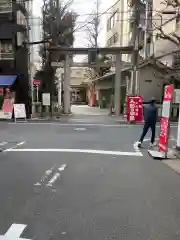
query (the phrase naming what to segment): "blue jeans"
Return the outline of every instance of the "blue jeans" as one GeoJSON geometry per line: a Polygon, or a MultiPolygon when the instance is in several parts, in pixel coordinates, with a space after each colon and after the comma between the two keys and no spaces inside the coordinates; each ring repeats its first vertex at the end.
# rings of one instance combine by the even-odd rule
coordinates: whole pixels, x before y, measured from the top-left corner
{"type": "Polygon", "coordinates": [[[153,123],[145,122],[143,129],[143,130],[142,134],[140,138],[140,142],[143,142],[144,138],[146,135],[149,129],[150,127],[152,132],[151,139],[151,143],[153,144],[155,140],[155,133],[156,127],[156,123],[153,123]]]}

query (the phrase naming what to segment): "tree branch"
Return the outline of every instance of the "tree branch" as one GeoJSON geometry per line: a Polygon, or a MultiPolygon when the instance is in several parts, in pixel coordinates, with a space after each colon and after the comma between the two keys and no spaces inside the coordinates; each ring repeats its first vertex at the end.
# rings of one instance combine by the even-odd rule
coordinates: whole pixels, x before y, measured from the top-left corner
{"type": "Polygon", "coordinates": [[[159,37],[160,35],[161,40],[162,39],[168,40],[172,42],[177,46],[179,47],[180,43],[179,43],[179,39],[178,38],[180,37],[177,38],[178,37],[173,35],[175,34],[171,35],[175,37],[178,39],[178,41],[177,41],[172,37],[169,35],[165,34],[161,27],[156,27],[158,28],[156,29],[160,31],[159,37]]]}

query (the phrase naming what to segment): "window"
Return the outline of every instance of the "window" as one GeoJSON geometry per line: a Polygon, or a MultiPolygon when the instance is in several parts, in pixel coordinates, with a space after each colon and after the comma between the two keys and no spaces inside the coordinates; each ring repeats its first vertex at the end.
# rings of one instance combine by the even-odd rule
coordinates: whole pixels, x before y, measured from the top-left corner
{"type": "Polygon", "coordinates": [[[160,39],[160,34],[158,32],[155,36],[156,41],[157,40],[160,39]]]}
{"type": "Polygon", "coordinates": [[[0,3],[0,13],[7,13],[12,12],[12,0],[1,0],[0,3]]]}
{"type": "Polygon", "coordinates": [[[112,16],[108,19],[107,24],[107,31],[108,31],[114,27],[118,20],[118,11],[114,12],[112,16]]]}
{"type": "Polygon", "coordinates": [[[0,43],[0,59],[8,60],[9,59],[13,59],[14,57],[13,51],[12,42],[11,40],[1,40],[0,43]]]}
{"type": "Polygon", "coordinates": [[[27,22],[25,16],[23,15],[21,11],[17,11],[17,24],[26,26],[27,22]]]}
{"type": "Polygon", "coordinates": [[[180,15],[178,15],[176,19],[176,29],[179,29],[180,25],[180,15]]]}
{"type": "Polygon", "coordinates": [[[118,40],[118,33],[115,33],[113,37],[113,40],[115,44],[118,40]]]}
{"type": "Polygon", "coordinates": [[[119,37],[118,33],[115,33],[109,40],[108,38],[107,45],[110,46],[111,46],[115,44],[118,40],[118,35],[119,37]]]}
{"type": "Polygon", "coordinates": [[[110,19],[108,19],[107,24],[107,31],[111,30],[110,29],[110,19]]]}

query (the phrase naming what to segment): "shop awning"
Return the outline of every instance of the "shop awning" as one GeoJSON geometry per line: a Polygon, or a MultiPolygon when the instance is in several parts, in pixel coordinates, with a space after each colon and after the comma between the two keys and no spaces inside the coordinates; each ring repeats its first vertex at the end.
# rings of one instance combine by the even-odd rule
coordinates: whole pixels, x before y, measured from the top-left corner
{"type": "Polygon", "coordinates": [[[15,81],[17,79],[18,75],[0,75],[0,87],[7,86],[11,86],[15,81]]]}

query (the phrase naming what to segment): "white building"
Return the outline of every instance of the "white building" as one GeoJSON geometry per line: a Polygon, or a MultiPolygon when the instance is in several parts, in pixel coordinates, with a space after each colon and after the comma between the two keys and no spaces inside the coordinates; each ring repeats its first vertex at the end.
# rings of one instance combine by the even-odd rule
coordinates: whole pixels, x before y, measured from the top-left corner
{"type": "Polygon", "coordinates": [[[71,100],[74,102],[85,102],[86,100],[86,85],[84,83],[86,79],[86,68],[80,67],[72,67],[71,70],[70,78],[71,96],[71,100]]]}
{"type": "MultiPolygon", "coordinates": [[[[29,24],[30,28],[29,35],[29,40],[31,43],[41,41],[42,39],[42,21],[40,17],[37,17],[32,14],[29,19],[29,24]]],[[[32,67],[33,65],[33,69],[30,69],[33,71],[32,75],[36,74],[35,73],[34,71],[39,70],[40,68],[41,63],[41,59],[39,55],[39,44],[34,44],[30,45],[30,63],[32,67]]]]}
{"type": "MultiPolygon", "coordinates": [[[[129,33],[129,19],[128,4],[128,0],[123,0],[125,1],[118,1],[114,6],[113,4],[113,0],[112,3],[113,7],[108,10],[107,17],[106,36],[106,46],[109,47],[119,47],[128,46],[131,37],[129,33]]],[[[122,57],[122,61],[128,61],[128,55],[123,55],[122,57]]]]}

